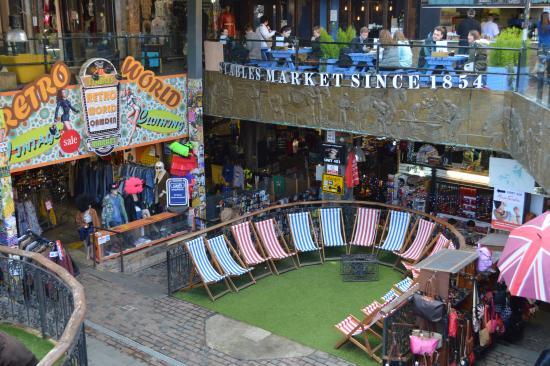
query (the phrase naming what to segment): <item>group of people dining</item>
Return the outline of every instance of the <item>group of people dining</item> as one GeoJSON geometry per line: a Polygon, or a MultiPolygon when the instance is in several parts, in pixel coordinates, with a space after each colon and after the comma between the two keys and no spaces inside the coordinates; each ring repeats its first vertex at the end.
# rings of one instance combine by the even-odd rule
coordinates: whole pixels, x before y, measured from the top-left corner
{"type": "MultiPolygon", "coordinates": [[[[341,47],[338,62],[338,66],[342,67],[351,66],[349,54],[358,53],[370,53],[375,57],[378,68],[385,69],[430,68],[427,59],[441,47],[441,41],[447,41],[447,29],[443,26],[437,26],[428,35],[420,47],[417,65],[413,59],[413,52],[410,42],[400,29],[392,33],[386,29],[379,30],[378,39],[370,38],[369,27],[361,27],[358,36],[353,39],[349,45],[341,47]]],[[[270,28],[268,17],[262,16],[258,26],[255,30],[251,25],[246,25],[242,43],[235,42],[228,35],[228,29],[223,29],[219,39],[226,45],[225,49],[231,52],[231,59],[235,60],[235,54],[242,54],[241,59],[252,60],[268,60],[272,58],[270,50],[293,49],[298,46],[298,40],[292,36],[292,27],[288,25],[283,26],[278,32],[270,28]]],[[[463,46],[456,49],[449,49],[449,54],[463,54],[467,59],[468,71],[483,72],[487,70],[487,48],[490,43],[487,34],[482,37],[482,28],[485,33],[490,33],[494,37],[499,33],[492,28],[492,18],[481,24],[474,19],[475,12],[469,10],[468,17],[458,26],[461,40],[458,46],[463,46]]],[[[307,57],[301,60],[313,65],[318,65],[323,57],[321,37],[322,27],[316,26],[312,28],[312,36],[309,42],[300,41],[300,46],[310,47],[307,53],[307,57]]]]}

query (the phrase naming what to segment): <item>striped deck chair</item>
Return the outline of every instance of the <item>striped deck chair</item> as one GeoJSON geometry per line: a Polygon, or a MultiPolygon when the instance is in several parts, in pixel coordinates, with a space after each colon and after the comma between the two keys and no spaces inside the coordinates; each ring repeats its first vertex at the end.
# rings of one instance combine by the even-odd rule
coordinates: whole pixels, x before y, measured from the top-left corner
{"type": "Polygon", "coordinates": [[[448,247],[450,243],[450,240],[446,238],[443,234],[439,234],[439,236],[434,247],[433,248],[430,254],[429,253],[430,256],[436,253],[442,249],[444,249],[448,247]]]}
{"type": "Polygon", "coordinates": [[[379,313],[379,311],[383,306],[377,301],[372,301],[374,302],[362,309],[365,316],[363,322],[351,314],[339,323],[335,325],[335,328],[343,334],[343,338],[337,342],[335,348],[339,348],[347,342],[351,342],[367,353],[372,358],[378,362],[382,361],[380,357],[376,353],[382,346],[382,342],[374,347],[371,344],[369,340],[369,336],[380,340],[382,339],[381,332],[383,326],[381,322],[382,318],[379,313]],[[375,330],[375,326],[378,328],[375,330]]]}
{"type": "Polygon", "coordinates": [[[268,219],[263,221],[255,222],[253,225],[267,254],[270,256],[274,264],[274,270],[277,275],[293,269],[297,269],[299,265],[293,260],[298,257],[295,252],[290,251],[284,238],[282,235],[278,235],[279,232],[277,224],[274,219],[268,219]],[[292,262],[292,265],[282,270],[277,268],[276,263],[289,258],[292,262]]]}
{"type": "Polygon", "coordinates": [[[383,305],[384,305],[392,301],[398,297],[398,295],[394,289],[393,288],[389,290],[385,295],[381,296],[382,302],[383,300],[383,305]]]}
{"type": "MultiPolygon", "coordinates": [[[[323,256],[326,261],[326,252],[327,248],[344,247],[346,253],[349,252],[348,246],[346,243],[345,235],[342,212],[341,208],[321,208],[320,213],[321,239],[323,256]]],[[[340,259],[335,257],[329,259],[340,259]]]]}
{"type": "Polygon", "coordinates": [[[263,263],[267,263],[269,270],[262,273],[257,278],[265,277],[266,275],[273,274],[271,259],[263,252],[263,248],[259,245],[257,246],[253,240],[249,221],[243,223],[232,226],[231,229],[233,236],[237,244],[237,246],[245,264],[249,267],[253,267],[263,263]]]}
{"type": "Polygon", "coordinates": [[[417,263],[435,242],[435,238],[430,241],[433,232],[435,227],[435,223],[422,219],[420,219],[417,227],[417,231],[416,236],[409,248],[403,253],[396,253],[400,258],[397,258],[394,266],[397,266],[402,257],[406,261],[412,264],[417,263]]]}
{"type": "Polygon", "coordinates": [[[399,211],[395,211],[391,210],[390,213],[390,221],[388,231],[385,239],[383,244],[378,248],[382,250],[393,252],[400,251],[405,244],[411,215],[407,212],[399,211]]]}
{"type": "Polygon", "coordinates": [[[209,251],[226,274],[235,278],[247,275],[251,280],[239,286],[237,286],[233,281],[234,290],[237,291],[256,283],[256,282],[251,272],[253,268],[246,268],[246,267],[234,249],[228,241],[225,235],[219,235],[206,241],[206,245],[209,251]]]}
{"type": "Polygon", "coordinates": [[[351,252],[351,246],[368,247],[375,245],[377,235],[380,216],[380,210],[368,208],[358,208],[351,240],[349,248],[351,252]]]}
{"type": "Polygon", "coordinates": [[[393,288],[396,292],[398,296],[408,291],[413,284],[414,284],[414,280],[410,277],[406,277],[406,278],[400,281],[393,286],[393,288]]]}
{"type": "Polygon", "coordinates": [[[316,234],[313,229],[311,217],[309,212],[302,212],[298,213],[292,213],[287,216],[289,223],[292,241],[299,258],[299,253],[306,252],[319,251],[319,261],[311,262],[307,263],[307,265],[323,263],[323,257],[321,248],[316,243],[316,234]]]}
{"type": "MultiPolygon", "coordinates": [[[[211,263],[208,257],[205,246],[204,239],[200,237],[184,243],[194,265],[192,271],[196,271],[201,280],[201,282],[211,300],[213,301],[231,291],[231,281],[227,274],[220,274],[223,272],[214,258],[211,263]],[[224,282],[226,289],[215,295],[213,295],[209,288],[209,285],[220,282],[224,282]]],[[[191,273],[190,282],[194,276],[194,273],[191,273]]],[[[194,284],[190,283],[188,288],[192,288],[194,284]]]]}

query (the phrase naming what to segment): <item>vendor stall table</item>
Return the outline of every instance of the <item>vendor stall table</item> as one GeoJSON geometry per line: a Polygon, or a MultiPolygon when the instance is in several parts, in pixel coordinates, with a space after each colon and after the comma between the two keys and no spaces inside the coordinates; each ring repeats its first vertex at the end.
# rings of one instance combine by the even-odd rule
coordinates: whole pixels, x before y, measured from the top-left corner
{"type": "Polygon", "coordinates": [[[478,255],[476,251],[468,250],[461,250],[443,249],[438,252],[428,257],[416,265],[415,267],[420,270],[426,270],[434,272],[441,272],[455,274],[459,272],[478,258],[478,255]]]}

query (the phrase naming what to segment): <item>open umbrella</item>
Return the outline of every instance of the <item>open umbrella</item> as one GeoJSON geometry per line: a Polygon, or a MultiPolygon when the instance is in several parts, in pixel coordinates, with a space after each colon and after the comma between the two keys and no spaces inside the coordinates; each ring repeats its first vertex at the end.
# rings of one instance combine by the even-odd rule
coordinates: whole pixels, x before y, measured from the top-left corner
{"type": "Polygon", "coordinates": [[[500,279],[504,279],[511,294],[515,296],[518,296],[550,302],[550,210],[543,214],[515,229],[511,232],[501,257],[498,263],[500,274],[500,279]]]}

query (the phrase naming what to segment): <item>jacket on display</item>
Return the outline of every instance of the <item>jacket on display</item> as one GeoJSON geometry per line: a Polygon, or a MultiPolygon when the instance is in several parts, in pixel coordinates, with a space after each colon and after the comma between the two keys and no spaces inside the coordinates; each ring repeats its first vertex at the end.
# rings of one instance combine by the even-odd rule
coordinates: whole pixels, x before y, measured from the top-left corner
{"type": "MultiPolygon", "coordinates": [[[[92,219],[92,223],[95,228],[99,228],[101,224],[96,210],[90,207],[89,212],[92,219]]],[[[78,211],[75,218],[76,223],[79,227],[83,227],[87,224],[86,223],[84,218],[85,212],[78,211]]]]}
{"type": "Polygon", "coordinates": [[[120,214],[124,224],[128,222],[128,217],[125,208],[124,201],[121,195],[117,194],[113,197],[110,193],[103,198],[102,207],[103,205],[102,212],[102,223],[103,227],[110,228],[110,222],[112,221],[113,215],[115,209],[113,205],[114,204],[113,199],[119,204],[120,214]]]}

